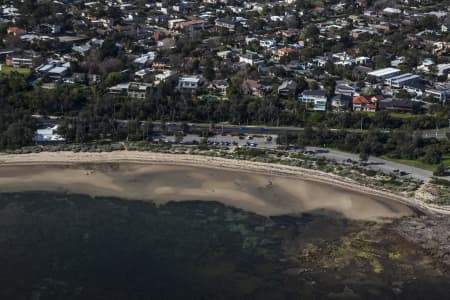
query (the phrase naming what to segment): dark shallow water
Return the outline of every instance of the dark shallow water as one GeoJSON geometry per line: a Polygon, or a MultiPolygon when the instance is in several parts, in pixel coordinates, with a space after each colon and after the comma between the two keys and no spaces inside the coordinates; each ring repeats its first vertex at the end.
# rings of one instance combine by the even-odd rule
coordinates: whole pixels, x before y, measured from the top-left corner
{"type": "Polygon", "coordinates": [[[219,203],[194,201],[157,206],[145,202],[54,193],[35,192],[29,193],[0,193],[0,299],[230,299],[446,299],[450,293],[450,280],[444,268],[417,247],[401,238],[387,225],[350,221],[328,212],[268,218],[226,207],[219,203]]]}

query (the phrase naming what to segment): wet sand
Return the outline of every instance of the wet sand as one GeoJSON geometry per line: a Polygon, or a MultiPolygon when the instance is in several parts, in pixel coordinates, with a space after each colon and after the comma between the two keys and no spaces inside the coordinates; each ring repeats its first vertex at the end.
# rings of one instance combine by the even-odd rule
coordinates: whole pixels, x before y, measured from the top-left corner
{"type": "Polygon", "coordinates": [[[193,156],[164,154],[124,153],[62,153],[47,153],[27,155],[0,155],[0,191],[5,192],[30,191],[51,191],[86,194],[94,196],[111,196],[134,200],[145,200],[159,202],[196,200],[218,201],[230,206],[267,216],[323,211],[332,212],[354,220],[382,220],[396,218],[413,214],[413,210],[395,197],[366,191],[364,187],[353,186],[330,175],[324,175],[298,168],[240,161],[193,156]]]}

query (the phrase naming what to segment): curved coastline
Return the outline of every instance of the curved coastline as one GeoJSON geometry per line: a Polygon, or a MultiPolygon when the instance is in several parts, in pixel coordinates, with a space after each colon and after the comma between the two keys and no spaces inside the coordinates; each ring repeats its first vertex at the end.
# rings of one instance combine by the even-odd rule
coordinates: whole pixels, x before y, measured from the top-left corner
{"type": "Polygon", "coordinates": [[[426,213],[432,213],[449,214],[450,212],[444,209],[428,205],[418,200],[383,190],[378,190],[370,187],[364,186],[350,179],[319,171],[283,165],[221,158],[197,155],[156,153],[146,152],[124,151],[116,151],[118,152],[90,153],[56,152],[46,152],[30,154],[0,154],[0,170],[2,167],[35,166],[78,166],[86,164],[103,164],[108,163],[150,165],[182,166],[189,167],[206,168],[225,171],[244,172],[248,174],[258,174],[268,176],[284,177],[294,179],[298,179],[305,182],[325,184],[334,187],[352,192],[380,198],[390,201],[400,203],[426,213]]]}

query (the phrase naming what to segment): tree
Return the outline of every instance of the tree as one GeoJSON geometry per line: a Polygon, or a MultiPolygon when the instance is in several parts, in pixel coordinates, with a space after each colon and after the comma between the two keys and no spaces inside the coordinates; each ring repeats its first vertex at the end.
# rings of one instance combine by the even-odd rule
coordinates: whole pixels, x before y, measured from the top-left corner
{"type": "Polygon", "coordinates": [[[312,90],[315,90],[319,88],[319,86],[317,82],[318,81],[312,81],[314,80],[308,82],[308,88],[312,90]]]}
{"type": "Polygon", "coordinates": [[[110,38],[108,38],[104,40],[100,49],[100,55],[102,60],[108,57],[116,57],[118,53],[118,49],[119,50],[114,39],[110,38]]]}
{"type": "Polygon", "coordinates": [[[442,163],[438,165],[436,169],[433,173],[434,176],[446,176],[447,174],[447,168],[442,163]]]}
{"type": "Polygon", "coordinates": [[[180,126],[183,133],[183,134],[187,134],[190,133],[190,128],[189,124],[185,123],[187,122],[182,122],[181,126],[180,126]]]}
{"type": "Polygon", "coordinates": [[[123,80],[123,76],[122,73],[118,72],[113,72],[109,73],[103,83],[104,85],[108,87],[121,82],[123,80]]]}
{"type": "Polygon", "coordinates": [[[177,133],[176,131],[174,135],[175,137],[175,142],[176,144],[180,144],[183,140],[184,136],[184,133],[181,131],[177,131],[177,133]]]}
{"type": "Polygon", "coordinates": [[[370,143],[364,142],[362,144],[361,142],[359,149],[360,147],[359,156],[361,161],[366,162],[368,161],[371,153],[371,148],[369,144],[370,143]]]}
{"type": "Polygon", "coordinates": [[[332,77],[328,76],[323,80],[324,89],[326,93],[327,97],[332,98],[330,97],[334,96],[335,90],[336,82],[332,77]]]}
{"type": "Polygon", "coordinates": [[[389,61],[382,55],[376,55],[373,59],[373,60],[375,67],[376,68],[378,69],[387,67],[389,65],[389,61]]]}
{"type": "Polygon", "coordinates": [[[438,164],[441,162],[442,158],[442,154],[438,146],[436,145],[432,145],[428,147],[427,148],[424,156],[422,159],[423,162],[430,164],[438,164]]]}
{"type": "Polygon", "coordinates": [[[406,90],[402,89],[398,91],[395,95],[397,97],[401,99],[406,99],[410,98],[410,96],[408,92],[406,90]]]}
{"type": "Polygon", "coordinates": [[[211,81],[215,78],[215,76],[214,63],[212,59],[208,58],[205,63],[205,65],[203,71],[203,75],[206,80],[211,81]]]}
{"type": "Polygon", "coordinates": [[[317,43],[319,40],[320,31],[318,27],[316,25],[312,24],[306,28],[305,35],[305,37],[309,40],[314,43],[317,43]]]}
{"type": "Polygon", "coordinates": [[[428,29],[430,30],[437,29],[439,24],[438,19],[436,16],[429,14],[427,14],[420,19],[417,24],[417,29],[420,30],[424,30],[428,29]]]}

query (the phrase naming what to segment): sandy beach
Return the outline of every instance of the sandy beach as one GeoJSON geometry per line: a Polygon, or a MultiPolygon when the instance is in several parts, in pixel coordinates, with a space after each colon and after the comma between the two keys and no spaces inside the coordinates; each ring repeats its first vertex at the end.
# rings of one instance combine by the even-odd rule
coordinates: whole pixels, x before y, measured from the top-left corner
{"type": "Polygon", "coordinates": [[[413,214],[413,208],[428,209],[413,199],[361,186],[350,180],[318,171],[280,165],[191,155],[120,151],[107,153],[79,153],[65,152],[11,155],[0,155],[0,192],[29,191],[53,191],[88,194],[95,196],[111,196],[134,200],[145,200],[158,202],[197,200],[218,201],[228,205],[266,216],[319,211],[329,211],[351,219],[366,220],[380,220],[396,218],[413,214]]]}

